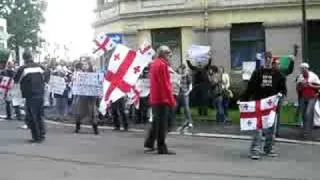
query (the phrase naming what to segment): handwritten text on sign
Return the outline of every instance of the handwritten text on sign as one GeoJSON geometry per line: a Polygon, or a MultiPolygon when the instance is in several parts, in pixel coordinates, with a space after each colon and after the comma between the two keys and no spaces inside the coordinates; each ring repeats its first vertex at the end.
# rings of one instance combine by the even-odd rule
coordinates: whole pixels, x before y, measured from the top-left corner
{"type": "Polygon", "coordinates": [[[74,95],[89,96],[101,96],[103,91],[103,85],[102,87],[103,77],[103,73],[91,73],[77,72],[74,77],[72,91],[74,95]]]}
{"type": "Polygon", "coordinates": [[[66,88],[66,83],[64,78],[59,76],[51,76],[50,79],[49,84],[51,89],[51,93],[52,92],[55,94],[63,95],[64,92],[66,88]]]}

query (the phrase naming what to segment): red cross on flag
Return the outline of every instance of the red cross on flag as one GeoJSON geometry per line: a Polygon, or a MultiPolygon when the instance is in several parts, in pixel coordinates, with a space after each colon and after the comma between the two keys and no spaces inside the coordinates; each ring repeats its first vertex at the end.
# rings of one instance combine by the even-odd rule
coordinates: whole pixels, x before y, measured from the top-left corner
{"type": "Polygon", "coordinates": [[[271,127],[274,125],[276,116],[276,110],[280,97],[279,95],[275,95],[259,100],[255,101],[243,102],[239,102],[240,116],[240,129],[243,131],[255,130],[262,129],[266,129],[271,127]]]}
{"type": "Polygon", "coordinates": [[[2,76],[1,78],[0,87],[3,92],[4,96],[3,98],[6,98],[10,89],[13,87],[14,83],[12,78],[6,76],[2,76]]]}
{"type": "Polygon", "coordinates": [[[131,91],[131,90],[135,85],[143,69],[151,62],[154,52],[151,46],[143,46],[143,49],[140,48],[139,50],[135,51],[126,47],[125,45],[118,44],[110,57],[109,62],[108,68],[105,74],[103,85],[103,98],[101,102],[99,110],[103,114],[105,114],[107,108],[111,102],[115,102],[120,98],[124,96],[131,91]]]}
{"type": "Polygon", "coordinates": [[[99,55],[97,56],[101,56],[105,54],[104,53],[114,48],[115,46],[116,48],[116,43],[111,40],[111,38],[110,38],[105,34],[100,34],[102,35],[98,35],[97,37],[94,41],[94,42],[96,46],[96,48],[93,53],[99,55]]]}

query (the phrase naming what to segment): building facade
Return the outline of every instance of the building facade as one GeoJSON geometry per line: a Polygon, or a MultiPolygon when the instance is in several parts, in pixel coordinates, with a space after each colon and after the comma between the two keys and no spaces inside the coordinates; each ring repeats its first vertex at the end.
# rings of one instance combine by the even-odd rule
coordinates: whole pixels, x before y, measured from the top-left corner
{"type": "MultiPolygon", "coordinates": [[[[242,61],[253,61],[258,53],[263,52],[267,50],[272,51],[274,55],[286,55],[293,54],[295,46],[299,47],[296,62],[298,65],[301,61],[301,50],[302,38],[301,31],[302,17],[301,0],[187,0],[97,0],[96,19],[94,26],[96,33],[119,33],[123,34],[123,43],[130,47],[135,48],[145,40],[149,40],[156,49],[161,44],[167,44],[172,48],[176,66],[187,59],[186,55],[188,47],[192,44],[205,45],[211,45],[213,52],[212,57],[215,65],[223,66],[234,74],[241,73],[242,61]]],[[[307,0],[307,7],[309,58],[311,67],[320,67],[320,62],[316,60],[320,55],[320,33],[320,0],[307,0]]],[[[289,95],[290,99],[294,99],[295,95],[295,88],[289,88],[289,95]]],[[[293,86],[295,77],[292,74],[288,79],[288,85],[293,86]]]]}
{"type": "Polygon", "coordinates": [[[7,41],[9,37],[8,33],[7,32],[7,23],[5,19],[1,18],[0,19],[0,49],[6,49],[7,47],[7,41]]]}

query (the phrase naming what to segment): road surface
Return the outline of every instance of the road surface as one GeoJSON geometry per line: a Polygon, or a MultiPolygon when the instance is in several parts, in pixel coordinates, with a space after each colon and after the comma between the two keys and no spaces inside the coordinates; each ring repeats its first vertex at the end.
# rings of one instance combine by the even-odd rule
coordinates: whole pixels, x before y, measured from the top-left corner
{"type": "Polygon", "coordinates": [[[91,129],[83,129],[83,134],[72,134],[72,128],[49,125],[47,139],[43,144],[30,144],[25,141],[30,137],[29,131],[16,128],[22,123],[13,121],[0,121],[0,163],[1,167],[0,180],[19,180],[34,179],[57,180],[122,180],[126,179],[135,180],[187,180],[191,179],[216,180],[295,180],[299,179],[316,180],[320,179],[320,146],[299,145],[291,144],[278,144],[280,156],[276,158],[264,158],[258,161],[248,160],[248,153],[249,141],[176,136],[169,136],[168,141],[169,147],[177,152],[177,155],[171,156],[152,154],[144,154],[143,145],[144,133],[131,133],[103,131],[100,136],[91,135],[91,129]]]}

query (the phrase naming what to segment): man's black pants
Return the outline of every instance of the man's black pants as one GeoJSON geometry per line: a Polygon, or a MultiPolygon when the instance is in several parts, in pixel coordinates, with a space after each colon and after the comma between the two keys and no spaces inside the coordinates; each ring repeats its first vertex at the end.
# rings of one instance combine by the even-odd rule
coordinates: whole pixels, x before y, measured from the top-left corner
{"type": "Polygon", "coordinates": [[[111,104],[112,115],[115,128],[119,129],[120,127],[120,116],[122,119],[124,129],[128,129],[128,123],[127,118],[125,112],[125,98],[121,98],[115,102],[111,104]]]}
{"type": "Polygon", "coordinates": [[[43,104],[44,102],[43,97],[32,97],[30,98],[26,98],[26,120],[27,124],[31,131],[32,137],[32,139],[36,141],[43,140],[45,137],[45,127],[43,117],[43,104]]]}
{"type": "Polygon", "coordinates": [[[167,133],[168,133],[168,121],[170,112],[170,108],[168,105],[162,104],[163,105],[158,105],[152,106],[153,119],[151,128],[150,129],[144,145],[147,148],[154,148],[155,139],[157,142],[158,152],[165,153],[168,151],[167,146],[165,141],[167,133]]]}

